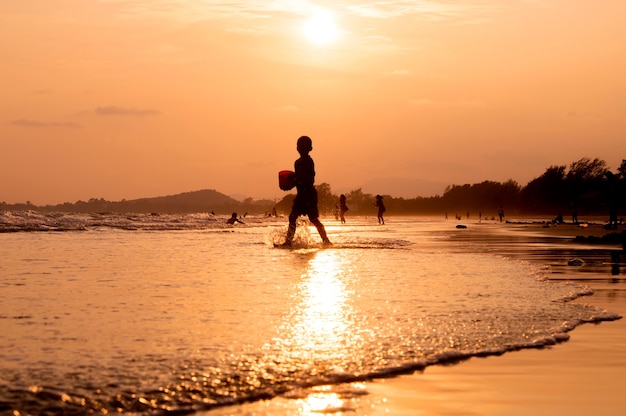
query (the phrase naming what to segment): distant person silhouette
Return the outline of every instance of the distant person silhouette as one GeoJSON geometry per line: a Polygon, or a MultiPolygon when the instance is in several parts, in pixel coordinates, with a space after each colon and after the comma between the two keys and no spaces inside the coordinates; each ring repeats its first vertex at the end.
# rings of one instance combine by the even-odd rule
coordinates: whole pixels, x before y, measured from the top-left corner
{"type": "Polygon", "coordinates": [[[227,224],[231,224],[231,225],[235,223],[236,222],[243,224],[245,223],[243,222],[237,218],[237,214],[235,211],[233,214],[232,212],[231,218],[229,218],[226,222],[227,224]]]}
{"type": "Polygon", "coordinates": [[[499,221],[502,222],[504,217],[504,210],[502,205],[501,205],[498,210],[499,221]]]}
{"type": "Polygon", "coordinates": [[[340,215],[341,223],[345,223],[345,212],[347,212],[349,210],[346,204],[346,196],[343,194],[341,194],[340,197],[340,215]]]}
{"type": "Polygon", "coordinates": [[[377,215],[379,224],[385,224],[384,220],[383,215],[386,210],[386,209],[383,203],[383,198],[381,195],[377,195],[376,198],[375,206],[378,207],[378,213],[377,215]]]}
{"type": "Polygon", "coordinates": [[[297,194],[294,200],[291,212],[289,216],[289,224],[285,243],[281,246],[290,247],[292,244],[296,229],[296,222],[299,216],[307,215],[310,221],[316,228],[325,245],[330,245],[331,243],[327,236],[324,226],[319,220],[318,201],[317,191],[314,186],[315,171],[314,168],[314,162],[308,153],[313,150],[312,141],[308,136],[301,136],[297,141],[297,150],[301,157],[295,161],[294,166],[295,178],[297,194]]]}
{"type": "Polygon", "coordinates": [[[618,185],[616,176],[612,172],[608,171],[605,174],[607,179],[608,191],[609,216],[608,229],[617,229],[618,225],[618,217],[619,193],[617,187],[618,185]]]}

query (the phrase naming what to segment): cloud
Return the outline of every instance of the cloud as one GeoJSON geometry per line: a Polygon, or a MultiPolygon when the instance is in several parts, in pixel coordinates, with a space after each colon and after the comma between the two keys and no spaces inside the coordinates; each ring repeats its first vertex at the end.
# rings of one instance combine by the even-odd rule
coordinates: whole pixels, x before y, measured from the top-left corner
{"type": "Polygon", "coordinates": [[[78,124],[70,122],[45,122],[29,119],[20,119],[18,120],[13,120],[10,124],[22,127],[31,128],[79,128],[82,126],[78,124]]]}
{"type": "Polygon", "coordinates": [[[215,2],[200,2],[196,0],[153,0],[149,2],[142,0],[101,0],[101,1],[118,5],[118,13],[125,17],[137,17],[141,18],[152,17],[164,17],[169,19],[173,17],[181,20],[194,21],[208,19],[265,19],[277,13],[284,13],[305,14],[315,6],[308,0],[301,1],[285,0],[268,1],[264,0],[248,0],[244,2],[237,0],[224,0],[215,2]]]}
{"type": "Polygon", "coordinates": [[[469,100],[447,101],[439,101],[427,99],[416,99],[412,98],[407,100],[407,101],[410,106],[423,107],[444,107],[448,108],[455,107],[457,108],[462,107],[483,107],[487,104],[483,101],[477,100],[469,100]]]}
{"type": "MultiPolygon", "coordinates": [[[[318,6],[317,2],[306,0],[295,1],[291,0],[248,0],[244,3],[239,0],[224,0],[217,2],[200,2],[196,0],[153,0],[149,2],[142,0],[100,0],[119,5],[118,11],[124,16],[146,17],[146,16],[174,18],[190,21],[209,19],[228,19],[232,18],[262,20],[282,14],[307,15],[318,6]]],[[[365,0],[349,0],[327,7],[340,14],[368,18],[391,18],[405,16],[414,16],[421,20],[455,20],[470,21],[483,14],[491,12],[499,3],[488,0],[466,0],[462,2],[455,0],[422,0],[418,1],[396,0],[379,1],[365,0]]]]}
{"type": "Polygon", "coordinates": [[[425,21],[454,20],[470,21],[486,12],[491,11],[493,7],[483,0],[470,0],[463,2],[454,1],[430,0],[416,1],[408,2],[404,0],[392,0],[384,2],[355,1],[345,7],[348,11],[360,17],[386,19],[410,15],[425,21]]]}
{"type": "Polygon", "coordinates": [[[161,112],[157,110],[149,109],[145,109],[129,108],[113,106],[97,107],[95,113],[96,115],[107,116],[148,116],[161,114],[161,112]]]}

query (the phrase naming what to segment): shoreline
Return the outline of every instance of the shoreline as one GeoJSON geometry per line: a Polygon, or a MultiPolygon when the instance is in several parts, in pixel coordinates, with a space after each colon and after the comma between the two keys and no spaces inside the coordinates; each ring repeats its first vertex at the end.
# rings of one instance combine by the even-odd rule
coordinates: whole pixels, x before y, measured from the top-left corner
{"type": "Polygon", "coordinates": [[[626,258],[623,243],[606,236],[625,232],[623,225],[616,230],[606,230],[601,223],[582,227],[572,224],[548,225],[537,223],[508,223],[505,231],[526,236],[534,241],[548,241],[548,247],[556,241],[562,248],[550,249],[544,248],[533,257],[533,251],[521,253],[506,247],[515,257],[550,266],[549,281],[570,281],[593,289],[593,295],[578,298],[571,302],[591,305],[621,315],[622,319],[591,324],[585,322],[568,332],[569,340],[539,349],[524,349],[493,357],[473,358],[455,365],[427,367],[423,372],[374,382],[367,387],[370,395],[361,406],[372,409],[355,414],[434,415],[551,415],[555,414],[578,415],[600,414],[605,415],[626,415],[626,396],[622,392],[626,382],[626,284],[624,272],[626,258]],[[592,266],[570,267],[571,256],[587,252],[593,253],[600,251],[620,251],[621,264],[611,264],[615,258],[600,257],[600,261],[590,253],[592,266]]]}
{"type": "MultiPolygon", "coordinates": [[[[569,332],[570,340],[540,349],[526,349],[507,353],[497,357],[473,358],[452,366],[432,366],[419,373],[371,383],[368,387],[371,398],[366,399],[364,405],[376,410],[355,413],[372,415],[387,413],[397,415],[421,414],[426,415],[452,414],[457,415],[550,415],[558,414],[573,415],[620,415],[626,413],[626,397],[623,393],[623,388],[626,384],[626,319],[590,324],[582,324],[569,332]]],[[[587,303],[626,316],[626,287],[611,289],[603,283],[591,283],[595,293],[589,297],[578,298],[575,302],[587,303]]]]}

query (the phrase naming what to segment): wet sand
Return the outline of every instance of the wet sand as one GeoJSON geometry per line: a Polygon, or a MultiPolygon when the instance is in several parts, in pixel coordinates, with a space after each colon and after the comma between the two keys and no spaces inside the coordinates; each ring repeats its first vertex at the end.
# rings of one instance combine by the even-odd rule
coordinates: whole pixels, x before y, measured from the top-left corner
{"type": "MultiPolygon", "coordinates": [[[[569,341],[544,349],[512,352],[499,357],[476,358],[451,366],[436,366],[427,368],[423,373],[375,382],[366,387],[370,394],[364,399],[358,414],[435,415],[626,415],[626,319],[616,321],[582,325],[571,332],[569,341]]],[[[611,288],[601,282],[591,285],[596,292],[591,298],[582,300],[626,316],[626,286],[611,288]]]]}
{"type": "MultiPolygon", "coordinates": [[[[242,415],[313,415],[319,414],[352,415],[567,415],[622,415],[626,413],[626,318],[597,324],[584,324],[571,331],[569,340],[547,348],[522,350],[498,356],[475,358],[452,365],[427,367],[423,372],[349,385],[327,386],[293,393],[289,396],[206,412],[207,416],[242,415]]],[[[626,317],[626,253],[621,252],[619,265],[611,264],[609,260],[599,262],[585,272],[578,268],[568,268],[567,258],[579,253],[580,243],[572,243],[570,248],[550,249],[548,259],[544,250],[535,260],[552,265],[554,279],[570,281],[593,288],[594,294],[574,301],[590,304],[626,317]]],[[[575,235],[601,236],[607,233],[600,225],[581,228],[571,225],[546,228],[536,224],[512,224],[508,226],[515,234],[530,237],[536,244],[537,238],[564,243],[567,248],[575,235]]],[[[591,251],[621,250],[621,245],[591,245],[591,251]]],[[[505,245],[504,250],[522,257],[533,257],[532,252],[522,253],[505,245]]],[[[513,245],[518,248],[527,243],[523,237],[513,245]]],[[[482,234],[468,238],[485,238],[482,234]]]]}

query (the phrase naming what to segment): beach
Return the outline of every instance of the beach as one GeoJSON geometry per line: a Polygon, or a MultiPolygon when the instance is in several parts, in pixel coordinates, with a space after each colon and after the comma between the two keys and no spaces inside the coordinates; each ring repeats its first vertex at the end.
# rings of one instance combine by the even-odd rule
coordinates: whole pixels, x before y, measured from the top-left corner
{"type": "MultiPolygon", "coordinates": [[[[343,415],[462,415],[467,416],[490,415],[626,415],[626,394],[622,391],[626,383],[626,318],[597,324],[582,324],[569,333],[570,340],[542,348],[513,351],[499,356],[475,357],[454,364],[429,366],[421,372],[341,386],[325,386],[287,397],[247,404],[235,409],[218,409],[206,416],[246,415],[282,415],[286,416],[328,414],[343,415]]],[[[552,226],[531,223],[509,225],[534,241],[562,239],[567,249],[553,251],[553,256],[547,257],[541,251],[534,261],[552,264],[554,280],[576,282],[592,289],[594,294],[578,298],[572,302],[591,304],[626,317],[626,295],[625,258],[622,252],[619,276],[610,272],[608,262],[604,262],[600,271],[591,273],[568,267],[563,251],[575,250],[578,246],[569,240],[577,236],[591,236],[602,237],[610,232],[598,225],[585,228],[572,225],[552,226]]]]}

